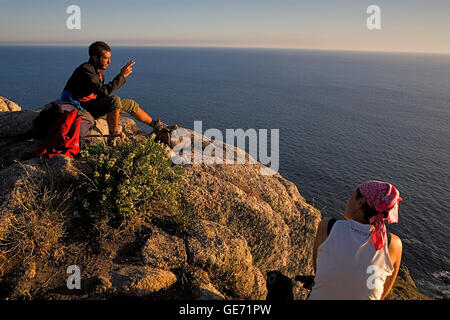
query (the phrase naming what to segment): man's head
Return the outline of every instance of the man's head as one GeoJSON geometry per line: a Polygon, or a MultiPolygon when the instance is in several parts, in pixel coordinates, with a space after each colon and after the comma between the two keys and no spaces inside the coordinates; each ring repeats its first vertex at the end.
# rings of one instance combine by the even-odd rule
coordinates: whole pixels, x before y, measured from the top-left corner
{"type": "Polygon", "coordinates": [[[89,53],[90,59],[98,69],[103,70],[105,70],[111,63],[111,49],[107,43],[100,41],[98,41],[93,43],[89,46],[89,53]]]}

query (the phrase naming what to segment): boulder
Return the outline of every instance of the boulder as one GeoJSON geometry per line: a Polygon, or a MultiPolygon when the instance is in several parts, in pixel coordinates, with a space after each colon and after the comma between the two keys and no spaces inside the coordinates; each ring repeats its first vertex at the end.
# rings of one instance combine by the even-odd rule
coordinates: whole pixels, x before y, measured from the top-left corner
{"type": "Polygon", "coordinates": [[[186,262],[187,258],[184,241],[176,236],[172,236],[159,229],[154,227],[141,251],[142,259],[145,264],[149,266],[164,269],[171,269],[183,266],[186,262]]]}
{"type": "Polygon", "coordinates": [[[25,135],[31,132],[33,124],[33,120],[39,115],[39,112],[31,110],[24,110],[26,111],[6,112],[0,112],[0,139],[7,137],[17,137],[25,135]]]}
{"type": "Polygon", "coordinates": [[[320,212],[305,202],[294,185],[278,174],[271,176],[261,175],[258,165],[248,165],[230,165],[192,166],[184,168],[185,184],[185,192],[183,196],[186,202],[193,206],[198,216],[204,219],[213,221],[227,227],[235,233],[243,236],[248,243],[255,261],[256,266],[264,273],[268,270],[279,270],[292,277],[298,274],[312,274],[312,251],[316,229],[320,220],[320,212]]]}
{"type": "Polygon", "coordinates": [[[36,148],[38,144],[38,140],[30,139],[28,140],[24,140],[16,142],[10,143],[0,148],[0,168],[6,167],[12,164],[16,161],[25,161],[31,159],[36,148]]]}
{"type": "Polygon", "coordinates": [[[195,268],[190,276],[192,279],[192,289],[191,296],[192,294],[192,299],[197,300],[225,300],[226,298],[222,293],[218,291],[216,287],[212,284],[207,272],[199,268],[195,268]]]}
{"type": "MultiPolygon", "coordinates": [[[[187,164],[183,165],[185,181],[183,200],[196,214],[198,218],[214,222],[231,230],[237,237],[242,236],[248,244],[255,266],[263,275],[268,271],[277,270],[292,278],[296,275],[313,275],[312,254],[316,230],[321,218],[320,211],[308,204],[300,194],[296,186],[275,172],[267,176],[268,168],[257,162],[247,153],[223,142],[211,140],[191,130],[182,128],[184,132],[181,140],[173,152],[177,155],[172,159],[177,163],[190,160],[187,164]],[[222,157],[233,159],[235,164],[223,164],[222,157]],[[239,163],[239,158],[244,163],[239,163]]],[[[295,299],[305,298],[309,291],[295,287],[295,299]]]]}
{"type": "MultiPolygon", "coordinates": [[[[17,163],[5,169],[0,171],[0,212],[4,211],[3,205],[6,205],[6,201],[12,199],[15,193],[21,191],[21,187],[25,182],[26,179],[33,179],[35,180],[41,177],[44,173],[44,171],[40,164],[40,159],[31,159],[33,160],[26,161],[22,163],[17,163]]],[[[12,203],[9,205],[14,206],[14,204],[12,203]]]]}
{"type": "Polygon", "coordinates": [[[8,210],[6,208],[14,208],[16,205],[14,198],[20,195],[27,196],[24,192],[23,187],[27,182],[39,183],[46,174],[50,173],[59,178],[57,179],[74,179],[78,174],[77,169],[74,168],[72,158],[63,155],[59,155],[49,159],[34,158],[23,162],[18,162],[0,171],[0,214],[8,210]]]}
{"type": "Polygon", "coordinates": [[[21,107],[14,102],[4,97],[0,96],[0,112],[17,111],[21,111],[21,107]]]}
{"type": "Polygon", "coordinates": [[[177,281],[176,275],[169,271],[145,266],[123,265],[125,266],[118,266],[111,271],[110,278],[111,288],[110,290],[119,293],[117,294],[141,297],[157,292],[163,289],[167,289],[177,281]]]}
{"type": "Polygon", "coordinates": [[[225,300],[225,297],[210,283],[203,283],[193,289],[193,296],[195,300],[225,300]]]}
{"type": "Polygon", "coordinates": [[[213,283],[230,293],[234,299],[264,299],[267,293],[265,285],[265,281],[260,271],[254,266],[252,255],[245,239],[241,236],[233,232],[226,227],[214,222],[204,220],[200,220],[198,224],[193,227],[186,241],[186,247],[189,264],[207,270],[213,283]]]}

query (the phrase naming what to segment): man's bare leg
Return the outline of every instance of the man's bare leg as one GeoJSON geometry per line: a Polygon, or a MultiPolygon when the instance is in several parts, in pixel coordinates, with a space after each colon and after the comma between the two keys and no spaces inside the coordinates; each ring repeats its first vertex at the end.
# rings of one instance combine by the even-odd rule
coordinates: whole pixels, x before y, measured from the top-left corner
{"type": "Polygon", "coordinates": [[[153,127],[154,123],[152,118],[142,109],[139,107],[137,112],[135,113],[134,113],[133,117],[137,120],[146,124],[153,127]]]}
{"type": "Polygon", "coordinates": [[[138,106],[138,110],[133,116],[134,118],[139,121],[145,123],[150,126],[153,127],[155,127],[155,125],[158,121],[159,122],[165,126],[172,130],[174,130],[178,128],[178,125],[176,125],[168,126],[161,121],[160,120],[156,121],[150,116],[142,109],[139,107],[138,106]]]}
{"type": "Polygon", "coordinates": [[[119,121],[120,111],[121,110],[117,109],[113,111],[108,113],[107,116],[107,122],[110,134],[118,131],[119,127],[119,121]]]}

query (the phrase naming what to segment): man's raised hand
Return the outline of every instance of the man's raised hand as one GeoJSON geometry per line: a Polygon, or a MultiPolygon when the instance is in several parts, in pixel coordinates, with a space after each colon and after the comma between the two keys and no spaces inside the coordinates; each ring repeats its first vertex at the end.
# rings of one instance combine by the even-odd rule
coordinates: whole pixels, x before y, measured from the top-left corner
{"type": "Polygon", "coordinates": [[[131,60],[121,69],[120,73],[125,77],[126,77],[132,73],[132,67],[135,63],[135,61],[131,60]]]}

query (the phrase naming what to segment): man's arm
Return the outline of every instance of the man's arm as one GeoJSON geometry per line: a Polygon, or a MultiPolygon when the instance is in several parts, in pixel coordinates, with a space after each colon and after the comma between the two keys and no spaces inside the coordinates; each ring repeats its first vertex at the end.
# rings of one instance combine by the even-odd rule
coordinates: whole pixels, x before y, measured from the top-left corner
{"type": "Polygon", "coordinates": [[[108,96],[112,93],[117,90],[125,84],[126,80],[124,74],[120,73],[110,82],[106,84],[103,84],[98,74],[96,73],[94,68],[90,65],[84,65],[81,70],[81,76],[83,84],[86,86],[86,90],[99,96],[100,98],[108,96]]]}

